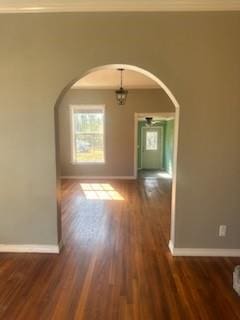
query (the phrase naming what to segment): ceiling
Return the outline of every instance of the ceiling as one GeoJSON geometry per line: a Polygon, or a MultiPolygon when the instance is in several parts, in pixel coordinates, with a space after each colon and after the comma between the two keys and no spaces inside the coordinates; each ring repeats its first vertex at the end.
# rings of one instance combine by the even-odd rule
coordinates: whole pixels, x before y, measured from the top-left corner
{"type": "Polygon", "coordinates": [[[39,12],[99,12],[110,11],[114,12],[129,11],[173,11],[240,11],[240,0],[120,0],[101,0],[103,1],[95,0],[0,0],[0,13],[39,12]]]}
{"type": "MultiPolygon", "coordinates": [[[[74,89],[115,89],[119,88],[120,84],[120,71],[113,69],[105,69],[89,73],[89,74],[82,78],[71,87],[74,89]]],[[[141,73],[129,70],[123,70],[123,87],[129,89],[159,89],[160,87],[156,82],[142,74],[141,73]]]]}

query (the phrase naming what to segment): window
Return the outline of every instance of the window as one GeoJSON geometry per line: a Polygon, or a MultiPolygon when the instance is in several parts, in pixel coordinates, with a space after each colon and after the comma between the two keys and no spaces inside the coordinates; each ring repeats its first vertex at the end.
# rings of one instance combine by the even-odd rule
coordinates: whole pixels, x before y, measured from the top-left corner
{"type": "Polygon", "coordinates": [[[104,106],[71,106],[72,135],[72,157],[73,163],[105,163],[104,137],[104,106]]]}
{"type": "Polygon", "coordinates": [[[157,150],[158,148],[158,135],[157,131],[147,131],[146,136],[146,150],[157,150]]]}

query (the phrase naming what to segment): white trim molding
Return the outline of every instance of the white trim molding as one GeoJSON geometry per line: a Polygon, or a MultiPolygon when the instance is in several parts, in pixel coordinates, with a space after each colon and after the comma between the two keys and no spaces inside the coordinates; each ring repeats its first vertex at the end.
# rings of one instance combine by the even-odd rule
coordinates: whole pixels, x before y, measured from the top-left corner
{"type": "Polygon", "coordinates": [[[134,180],[137,178],[134,176],[61,176],[61,178],[62,180],[67,179],[73,179],[90,180],[134,180]]]}
{"type": "Polygon", "coordinates": [[[61,0],[57,1],[51,0],[38,1],[34,0],[4,0],[0,5],[0,13],[13,13],[54,12],[144,12],[179,11],[240,11],[240,0],[160,0],[130,0],[126,1],[120,0],[105,0],[101,1],[97,0],[87,0],[83,1],[67,0],[69,1],[61,0]]]}
{"type": "Polygon", "coordinates": [[[32,244],[0,244],[0,253],[44,253],[59,254],[61,250],[62,244],[62,242],[61,242],[57,245],[52,245],[32,244]]]}
{"type": "Polygon", "coordinates": [[[173,256],[183,256],[210,257],[240,257],[240,249],[235,249],[207,248],[176,248],[173,246],[171,240],[169,243],[169,248],[173,256]]]}

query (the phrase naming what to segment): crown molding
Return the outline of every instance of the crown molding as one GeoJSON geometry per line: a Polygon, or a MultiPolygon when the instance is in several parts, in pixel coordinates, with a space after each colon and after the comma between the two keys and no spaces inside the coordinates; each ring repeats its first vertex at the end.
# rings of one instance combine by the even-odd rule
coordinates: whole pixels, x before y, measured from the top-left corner
{"type": "Polygon", "coordinates": [[[100,2],[99,0],[81,0],[83,1],[70,0],[66,1],[62,0],[55,1],[51,0],[24,0],[2,0],[0,4],[0,13],[32,13],[36,12],[40,13],[53,12],[154,12],[181,11],[179,12],[188,11],[240,11],[240,0],[134,0],[121,0],[104,0],[100,2]]]}

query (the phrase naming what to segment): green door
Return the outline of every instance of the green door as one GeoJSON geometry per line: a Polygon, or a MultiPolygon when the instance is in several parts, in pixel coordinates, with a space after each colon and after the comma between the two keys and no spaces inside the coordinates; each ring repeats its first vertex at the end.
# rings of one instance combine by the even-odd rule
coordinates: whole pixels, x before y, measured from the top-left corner
{"type": "Polygon", "coordinates": [[[143,127],[142,130],[142,144],[141,148],[142,152],[142,169],[162,169],[163,167],[163,128],[161,127],[143,127]]]}

